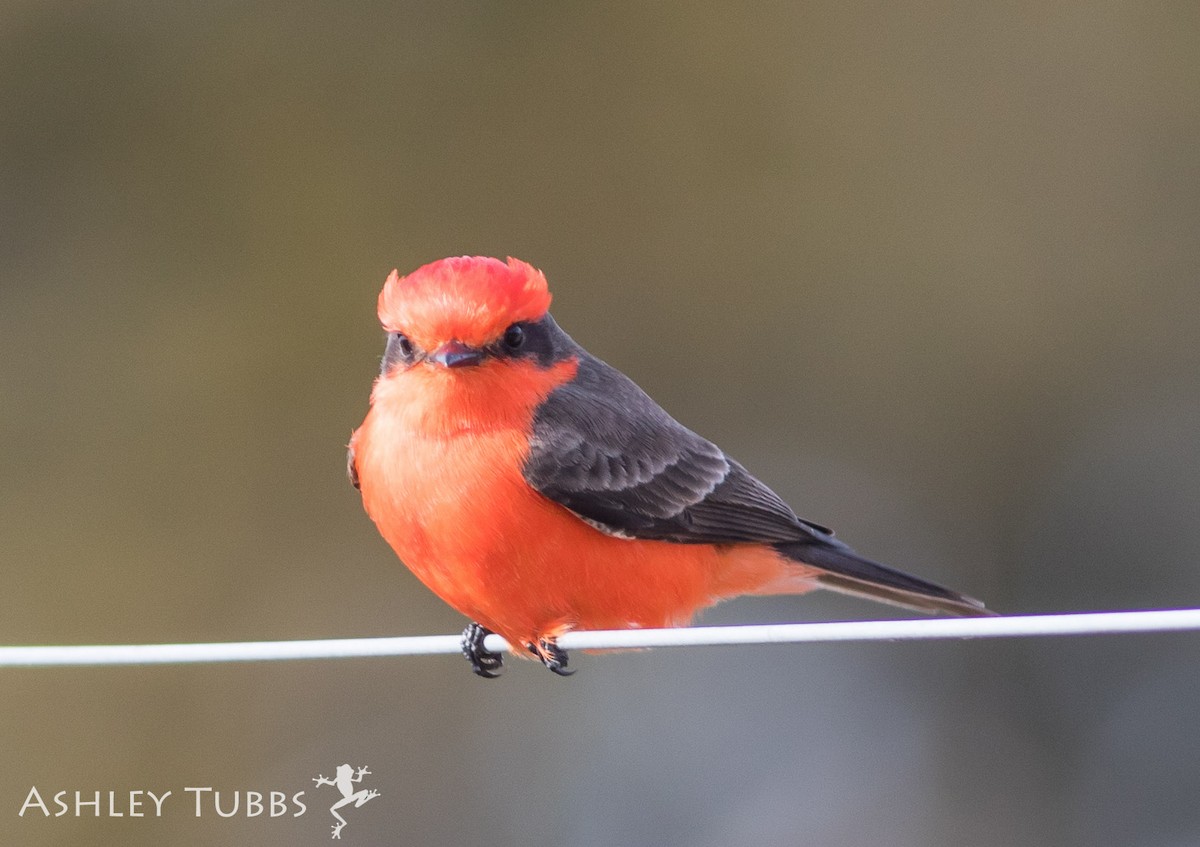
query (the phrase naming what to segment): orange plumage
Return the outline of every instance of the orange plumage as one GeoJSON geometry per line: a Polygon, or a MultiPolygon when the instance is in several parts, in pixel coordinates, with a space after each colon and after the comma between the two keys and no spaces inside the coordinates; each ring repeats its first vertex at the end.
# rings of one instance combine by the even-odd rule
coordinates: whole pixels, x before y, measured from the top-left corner
{"type": "MultiPolygon", "coordinates": [[[[698,610],[725,598],[748,593],[802,592],[820,586],[824,568],[798,559],[792,548],[820,528],[797,519],[773,494],[715,448],[652,407],[684,435],[630,419],[630,456],[607,451],[583,468],[592,443],[605,440],[597,422],[638,412],[622,405],[621,392],[636,391],[628,405],[653,401],[573,343],[547,316],[550,299],[543,274],[519,261],[464,257],[432,263],[403,278],[393,271],[379,297],[379,317],[390,338],[383,369],[372,390],[370,411],[351,439],[351,468],[368,513],[399,557],[425,585],[462,614],[548,661],[556,637],[569,630],[668,626],[686,624],[698,610]],[[736,526],[692,538],[685,534],[715,506],[736,521],[744,499],[762,498],[746,516],[752,524],[764,509],[787,513],[770,520],[797,521],[796,539],[769,526],[762,541],[746,540],[736,526]],[[619,388],[570,396],[601,376],[619,388]],[[635,452],[661,432],[664,445],[655,452],[635,452]],[[698,470],[675,481],[666,477],[691,461],[698,470]],[[650,499],[679,497],[679,515],[650,499]],[[557,479],[570,480],[583,473],[582,487],[560,490],[557,479]],[[681,439],[689,445],[677,459],[670,452],[681,439]],[[623,524],[626,508],[636,529],[623,524]]],[[[945,592],[940,606],[963,614],[979,609],[974,600],[945,592]]],[[[822,536],[819,543],[836,551],[847,548],[822,536]]]]}

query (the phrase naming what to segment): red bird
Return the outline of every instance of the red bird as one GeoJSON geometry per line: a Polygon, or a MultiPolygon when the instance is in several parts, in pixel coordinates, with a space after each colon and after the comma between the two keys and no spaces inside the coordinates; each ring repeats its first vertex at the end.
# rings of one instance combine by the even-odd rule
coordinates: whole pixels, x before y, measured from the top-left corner
{"type": "Polygon", "coordinates": [[[464,631],[464,650],[478,675],[498,676],[503,658],[483,648],[483,638],[492,631],[525,648],[556,673],[567,675],[567,656],[555,639],[573,629],[617,629],[685,625],[699,609],[741,594],[797,594],[824,587],[921,610],[964,615],[990,615],[978,601],[859,556],[822,526],[801,519],[771,490],[713,444],[674,420],[626,376],[580,348],[547,313],[551,300],[543,274],[521,260],[463,257],[442,259],[403,277],[393,270],[379,295],[378,314],[388,339],[368,414],[349,445],[348,471],[380,533],[414,574],[437,595],[474,622],[464,631]]]}

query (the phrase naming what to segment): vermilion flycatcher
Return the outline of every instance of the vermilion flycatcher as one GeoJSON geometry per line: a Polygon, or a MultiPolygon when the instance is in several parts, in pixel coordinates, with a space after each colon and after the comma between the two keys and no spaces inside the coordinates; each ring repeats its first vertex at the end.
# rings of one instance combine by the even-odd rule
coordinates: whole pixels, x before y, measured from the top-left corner
{"type": "Polygon", "coordinates": [[[444,258],[403,277],[392,271],[378,299],[378,314],[388,338],[369,413],[350,441],[348,470],[370,516],[399,557],[425,585],[473,622],[464,633],[464,650],[478,675],[497,676],[503,658],[483,649],[483,638],[492,631],[527,649],[555,673],[567,674],[567,656],[555,639],[571,629],[613,629],[685,625],[701,609],[738,594],[794,594],[824,587],[916,609],[963,615],[990,614],[978,601],[861,557],[818,524],[800,519],[779,497],[721,449],[677,422],[627,377],[579,347],[547,313],[551,299],[543,273],[516,259],[444,258]]]}

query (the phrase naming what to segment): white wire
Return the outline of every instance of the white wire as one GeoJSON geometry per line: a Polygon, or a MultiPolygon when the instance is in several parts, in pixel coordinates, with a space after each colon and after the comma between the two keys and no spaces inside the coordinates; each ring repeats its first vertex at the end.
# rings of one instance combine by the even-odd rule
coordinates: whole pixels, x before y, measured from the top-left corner
{"type": "MultiPolygon", "coordinates": [[[[568,633],[557,639],[561,648],[595,650],[664,647],[872,641],[958,639],[1111,634],[1200,630],[1200,609],[1181,609],[1022,616],[758,625],[612,631],[584,631],[568,633]]],[[[43,646],[0,646],[0,667],[86,666],[352,658],[460,653],[462,640],[458,635],[261,642],[121,645],[43,646]]],[[[486,649],[499,652],[510,648],[499,635],[489,635],[484,643],[486,649]]]]}

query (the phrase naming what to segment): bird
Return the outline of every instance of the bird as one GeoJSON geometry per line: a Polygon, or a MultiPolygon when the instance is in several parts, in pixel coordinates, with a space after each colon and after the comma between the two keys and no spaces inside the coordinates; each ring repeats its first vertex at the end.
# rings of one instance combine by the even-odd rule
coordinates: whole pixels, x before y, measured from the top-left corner
{"type": "Polygon", "coordinates": [[[503,656],[484,647],[485,636],[495,632],[561,677],[574,673],[558,638],[571,631],[686,626],[700,610],[738,595],[802,594],[820,587],[925,612],[967,616],[994,615],[973,598],[861,556],[822,525],[800,518],[777,494],[712,442],[676,421],[626,375],[589,353],[560,328],[549,312],[551,297],[544,273],[519,259],[465,256],[439,259],[403,276],[394,269],[387,277],[376,304],[386,343],[367,414],[348,442],[347,472],[380,534],[420,582],[470,621],[463,633],[463,651],[476,675],[494,679],[503,669],[503,656]]]}

